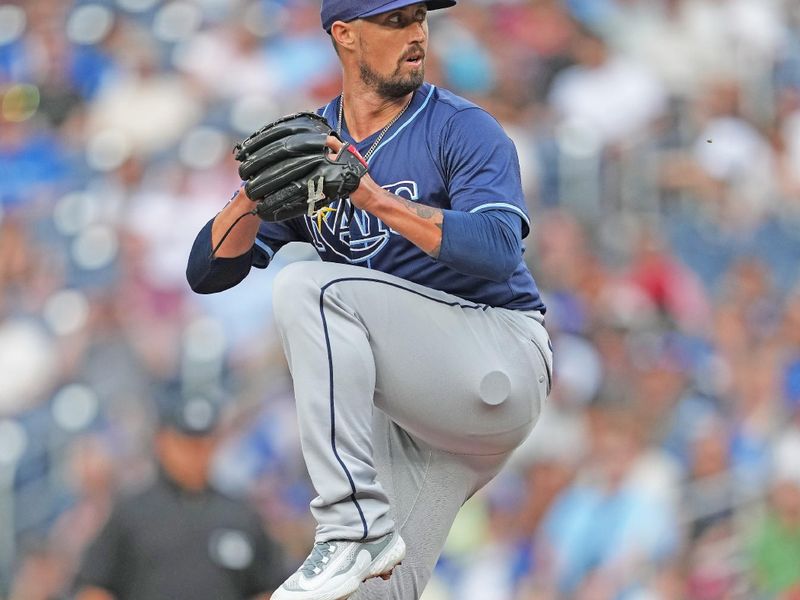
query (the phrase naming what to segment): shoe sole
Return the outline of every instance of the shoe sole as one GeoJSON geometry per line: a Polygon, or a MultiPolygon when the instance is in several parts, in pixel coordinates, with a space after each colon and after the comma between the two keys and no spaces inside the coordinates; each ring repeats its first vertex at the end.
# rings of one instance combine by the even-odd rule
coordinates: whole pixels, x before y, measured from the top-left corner
{"type": "Polygon", "coordinates": [[[362,584],[366,582],[370,579],[379,578],[385,581],[389,580],[393,573],[394,569],[402,565],[402,560],[393,567],[388,571],[375,576],[372,576],[362,580],[362,584]]]}
{"type": "Polygon", "coordinates": [[[385,581],[390,579],[393,573],[394,569],[400,565],[405,557],[406,551],[405,543],[399,535],[393,544],[383,551],[370,565],[370,569],[366,575],[356,578],[355,583],[351,580],[347,581],[342,587],[347,586],[347,591],[344,595],[332,597],[330,600],[347,600],[357,591],[361,584],[371,579],[380,578],[385,581]],[[352,583],[356,584],[351,589],[352,583]]]}
{"type": "MultiPolygon", "coordinates": [[[[406,553],[406,547],[402,538],[398,536],[395,542],[387,548],[373,561],[369,563],[367,572],[352,576],[342,583],[335,589],[323,594],[315,594],[312,600],[348,600],[358,589],[362,583],[374,578],[380,578],[387,581],[391,576],[394,569],[402,563],[406,553]]],[[[301,598],[302,596],[295,594],[291,598],[301,598]]]]}

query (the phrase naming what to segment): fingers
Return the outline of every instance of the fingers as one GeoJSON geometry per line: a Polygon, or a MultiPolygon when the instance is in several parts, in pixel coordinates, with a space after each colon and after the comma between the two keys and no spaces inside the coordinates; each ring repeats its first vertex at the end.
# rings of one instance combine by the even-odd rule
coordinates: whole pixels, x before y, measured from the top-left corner
{"type": "Polygon", "coordinates": [[[332,135],[328,135],[326,142],[326,146],[335,154],[338,155],[342,148],[344,147],[345,143],[340,140],[336,137],[332,135]]]}
{"type": "Polygon", "coordinates": [[[239,162],[247,160],[249,156],[261,148],[278,140],[300,134],[321,134],[326,135],[332,130],[324,118],[313,113],[296,113],[279,119],[266,125],[243,141],[236,145],[234,153],[239,162]]]}
{"type": "Polygon", "coordinates": [[[321,154],[325,144],[326,136],[320,133],[301,133],[281,139],[261,148],[249,155],[247,159],[241,162],[239,172],[241,179],[246,180],[281,162],[291,158],[321,154]]]}

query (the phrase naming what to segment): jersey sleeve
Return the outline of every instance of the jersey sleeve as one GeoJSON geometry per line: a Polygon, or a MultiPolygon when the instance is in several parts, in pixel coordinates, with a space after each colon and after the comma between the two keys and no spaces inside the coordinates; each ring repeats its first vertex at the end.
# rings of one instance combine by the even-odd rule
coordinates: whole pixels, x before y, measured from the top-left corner
{"type": "Polygon", "coordinates": [[[490,210],[503,210],[516,214],[522,221],[523,239],[530,232],[530,221],[522,189],[519,160],[514,144],[496,120],[478,106],[456,112],[444,127],[441,138],[440,158],[446,180],[452,210],[475,213],[490,210]]]}
{"type": "Polygon", "coordinates": [[[262,269],[266,268],[273,257],[278,250],[289,242],[300,241],[306,241],[303,237],[299,235],[290,221],[274,223],[262,222],[255,240],[252,257],[252,266],[262,269]]]}
{"type": "Polygon", "coordinates": [[[442,242],[438,260],[457,271],[464,274],[472,275],[497,282],[507,281],[513,274],[522,259],[521,222],[517,215],[509,211],[494,209],[472,214],[454,210],[445,211],[442,232],[442,242]]]}

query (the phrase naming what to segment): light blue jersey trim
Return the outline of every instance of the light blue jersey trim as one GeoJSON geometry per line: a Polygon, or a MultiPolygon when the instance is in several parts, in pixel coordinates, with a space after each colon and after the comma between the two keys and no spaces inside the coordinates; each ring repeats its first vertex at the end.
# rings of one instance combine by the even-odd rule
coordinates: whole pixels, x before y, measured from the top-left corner
{"type": "Polygon", "coordinates": [[[418,115],[426,108],[437,86],[431,85],[431,88],[424,102],[410,118],[391,136],[380,144],[370,158],[370,162],[374,159],[383,147],[389,143],[409,125],[413,122],[418,115]]]}
{"type": "Polygon", "coordinates": [[[256,238],[255,243],[259,248],[266,252],[270,260],[274,257],[275,253],[267,244],[260,240],[261,239],[256,238]]]}
{"type": "MultiPolygon", "coordinates": [[[[323,111],[322,115],[326,120],[328,119],[327,115],[328,109],[332,107],[335,103],[335,99],[327,105],[323,111]]],[[[330,125],[330,121],[328,121],[329,123],[330,125]]]]}
{"type": "Polygon", "coordinates": [[[487,210],[498,209],[509,210],[521,216],[529,228],[531,223],[527,215],[518,207],[512,204],[506,203],[489,203],[474,208],[469,211],[471,213],[481,212],[487,210]]]}

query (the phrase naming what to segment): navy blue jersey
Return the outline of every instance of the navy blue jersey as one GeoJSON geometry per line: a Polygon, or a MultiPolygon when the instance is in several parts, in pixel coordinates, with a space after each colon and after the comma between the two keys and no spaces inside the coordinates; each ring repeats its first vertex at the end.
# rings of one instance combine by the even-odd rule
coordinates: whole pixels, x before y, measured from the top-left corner
{"type": "MultiPolygon", "coordinates": [[[[529,234],[530,223],[521,185],[518,157],[514,145],[494,118],[478,106],[447,91],[426,83],[416,91],[407,111],[389,130],[369,160],[370,176],[380,185],[396,195],[434,207],[469,212],[500,210],[513,214],[521,221],[523,239],[529,234]]],[[[253,265],[264,268],[275,251],[290,241],[304,241],[313,244],[322,260],[363,266],[391,274],[422,285],[447,292],[477,303],[520,310],[545,310],[535,283],[521,255],[517,267],[507,280],[498,282],[458,272],[434,259],[372,215],[351,206],[349,200],[334,203],[319,227],[315,219],[304,217],[278,223],[263,223],[257,237],[253,265]]],[[[320,110],[335,130],[339,128],[337,98],[320,110]]],[[[345,124],[342,128],[342,139],[352,142],[363,155],[376,140],[377,133],[358,143],[350,137],[345,124]]]]}

